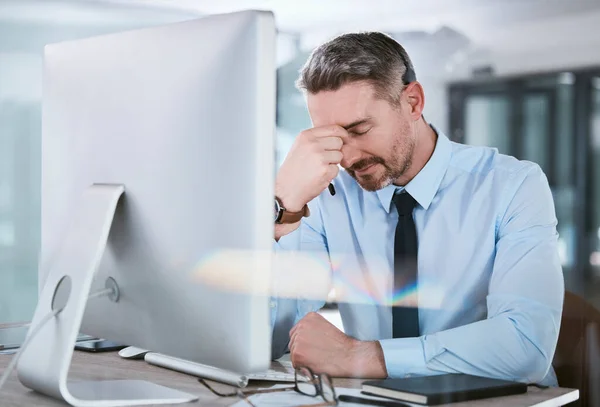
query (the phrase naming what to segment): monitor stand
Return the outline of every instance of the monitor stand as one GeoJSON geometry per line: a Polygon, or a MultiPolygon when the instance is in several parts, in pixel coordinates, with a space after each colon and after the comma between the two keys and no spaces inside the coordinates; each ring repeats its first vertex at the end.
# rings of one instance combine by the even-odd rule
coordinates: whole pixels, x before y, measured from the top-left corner
{"type": "MultiPolygon", "coordinates": [[[[36,391],[64,401],[74,406],[88,407],[129,406],[149,404],[165,404],[189,402],[197,400],[196,396],[148,382],[138,380],[68,381],[67,377],[75,345],[93,280],[103,255],[118,202],[124,191],[124,185],[95,184],[86,190],[77,208],[71,216],[71,223],[68,228],[62,246],[57,252],[38,302],[29,333],[49,314],[61,308],[61,312],[46,323],[23,350],[18,366],[19,380],[26,386],[36,391]]],[[[113,296],[111,300],[119,300],[113,296]]]]}

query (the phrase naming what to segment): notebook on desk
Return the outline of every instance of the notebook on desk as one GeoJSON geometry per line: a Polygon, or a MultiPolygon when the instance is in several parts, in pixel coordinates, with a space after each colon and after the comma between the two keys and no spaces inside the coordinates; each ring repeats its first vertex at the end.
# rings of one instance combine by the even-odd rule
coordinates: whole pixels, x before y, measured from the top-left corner
{"type": "Polygon", "coordinates": [[[519,394],[527,392],[527,384],[463,374],[447,374],[445,375],[382,380],[364,382],[362,386],[362,393],[377,396],[419,404],[433,405],[463,401],[519,394]]]}

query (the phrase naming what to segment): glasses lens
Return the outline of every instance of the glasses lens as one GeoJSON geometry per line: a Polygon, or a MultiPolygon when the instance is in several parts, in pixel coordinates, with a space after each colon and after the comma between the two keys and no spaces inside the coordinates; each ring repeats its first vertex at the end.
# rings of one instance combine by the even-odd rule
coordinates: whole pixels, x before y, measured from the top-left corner
{"type": "Polygon", "coordinates": [[[306,368],[299,368],[295,370],[296,384],[299,392],[306,395],[315,397],[317,394],[317,388],[315,384],[315,380],[314,376],[310,370],[306,368]]]}
{"type": "Polygon", "coordinates": [[[327,375],[325,374],[321,376],[322,390],[322,395],[325,401],[328,402],[333,402],[336,400],[336,396],[334,388],[332,382],[331,378],[327,375]]]}

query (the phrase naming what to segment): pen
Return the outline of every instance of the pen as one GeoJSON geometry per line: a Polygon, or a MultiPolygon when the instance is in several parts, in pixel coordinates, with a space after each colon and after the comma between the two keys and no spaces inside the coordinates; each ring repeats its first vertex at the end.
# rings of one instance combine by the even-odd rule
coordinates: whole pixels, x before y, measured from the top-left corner
{"type": "Polygon", "coordinates": [[[403,402],[398,401],[386,400],[380,400],[360,397],[347,395],[338,396],[339,401],[351,403],[370,405],[374,406],[389,407],[411,407],[411,405],[403,402]]]}
{"type": "Polygon", "coordinates": [[[335,189],[332,183],[330,183],[328,187],[329,193],[330,191],[331,196],[334,196],[336,193],[335,189]]]}

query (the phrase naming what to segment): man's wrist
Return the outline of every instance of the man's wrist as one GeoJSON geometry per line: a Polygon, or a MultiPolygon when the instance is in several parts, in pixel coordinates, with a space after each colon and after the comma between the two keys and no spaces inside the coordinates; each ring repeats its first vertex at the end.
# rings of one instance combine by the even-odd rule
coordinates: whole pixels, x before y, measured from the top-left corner
{"type": "Polygon", "coordinates": [[[349,364],[349,376],[377,379],[382,379],[388,376],[382,347],[378,341],[360,341],[352,338],[351,348],[349,364]]]}
{"type": "Polygon", "coordinates": [[[284,187],[279,184],[276,184],[275,191],[275,195],[279,200],[284,208],[290,212],[301,212],[306,204],[306,202],[303,203],[295,197],[293,193],[287,191],[284,187]]]}

